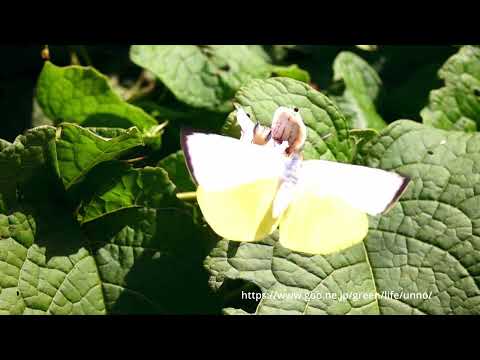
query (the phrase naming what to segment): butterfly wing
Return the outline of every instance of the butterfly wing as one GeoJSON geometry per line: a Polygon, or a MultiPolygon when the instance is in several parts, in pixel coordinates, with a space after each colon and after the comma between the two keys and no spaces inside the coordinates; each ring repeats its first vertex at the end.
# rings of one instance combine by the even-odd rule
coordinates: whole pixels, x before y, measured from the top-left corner
{"type": "Polygon", "coordinates": [[[304,192],[290,204],[280,223],[280,243],[285,247],[295,251],[313,254],[320,254],[325,255],[343,250],[356,244],[364,239],[368,232],[368,218],[366,213],[354,208],[344,201],[335,197],[320,197],[308,192],[304,192]]]}
{"type": "Polygon", "coordinates": [[[245,111],[240,105],[236,104],[234,104],[236,109],[236,119],[241,129],[241,136],[240,140],[250,143],[253,141],[255,124],[249,117],[245,111]]]}
{"type": "Polygon", "coordinates": [[[299,181],[296,195],[282,218],[280,225],[280,241],[283,246],[296,251],[323,255],[341,251],[362,241],[368,233],[368,219],[367,214],[376,215],[386,212],[395,203],[405,190],[410,179],[395,173],[372,168],[319,160],[304,161],[299,172],[299,181]]]}
{"type": "Polygon", "coordinates": [[[261,239],[272,233],[277,226],[280,218],[273,218],[272,209],[273,200],[278,189],[284,164],[281,155],[271,149],[248,143],[232,138],[218,135],[195,132],[182,132],[182,145],[190,173],[198,185],[197,192],[197,200],[203,215],[210,226],[217,234],[230,240],[241,241],[253,241],[261,239]]]}
{"type": "Polygon", "coordinates": [[[376,215],[387,212],[405,191],[410,179],[397,173],[368,167],[321,160],[304,161],[299,173],[299,177],[304,187],[321,197],[326,195],[338,197],[350,205],[371,215],[376,215]]]}

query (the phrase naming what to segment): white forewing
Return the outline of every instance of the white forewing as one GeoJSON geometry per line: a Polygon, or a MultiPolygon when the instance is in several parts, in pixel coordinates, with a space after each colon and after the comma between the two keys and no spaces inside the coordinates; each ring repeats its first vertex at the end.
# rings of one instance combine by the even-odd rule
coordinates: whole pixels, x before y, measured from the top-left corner
{"type": "Polygon", "coordinates": [[[198,132],[183,132],[182,137],[182,145],[190,172],[196,182],[207,190],[220,191],[237,185],[246,184],[258,180],[282,176],[285,165],[281,154],[271,148],[248,143],[229,137],[198,132]]]}
{"type": "Polygon", "coordinates": [[[237,122],[241,128],[241,140],[245,142],[251,143],[253,139],[254,133],[254,126],[255,126],[254,122],[250,119],[245,111],[240,106],[236,106],[236,118],[237,122]]]}
{"type": "Polygon", "coordinates": [[[396,173],[368,167],[340,163],[321,160],[304,161],[298,175],[300,189],[314,192],[317,196],[335,196],[340,198],[348,203],[352,206],[371,215],[376,215],[387,211],[394,202],[401,196],[410,180],[408,177],[404,177],[396,173]]]}

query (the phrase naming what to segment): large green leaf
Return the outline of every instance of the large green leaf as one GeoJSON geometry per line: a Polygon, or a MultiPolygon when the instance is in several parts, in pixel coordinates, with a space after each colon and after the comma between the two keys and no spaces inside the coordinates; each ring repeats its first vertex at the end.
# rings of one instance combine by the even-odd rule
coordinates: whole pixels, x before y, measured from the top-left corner
{"type": "MultiPolygon", "coordinates": [[[[261,289],[265,297],[256,307],[255,314],[375,314],[379,312],[378,303],[370,298],[346,301],[341,301],[333,298],[332,293],[339,298],[343,294],[349,292],[361,294],[371,294],[376,292],[363,244],[358,245],[342,254],[325,257],[319,256],[307,256],[289,251],[279,245],[277,232],[271,236],[261,242],[249,243],[239,243],[225,240],[221,240],[206,259],[205,264],[211,273],[210,285],[215,289],[220,288],[226,280],[243,280],[253,283],[261,289]]],[[[226,308],[224,312],[229,313],[236,312],[233,308],[226,308]]],[[[248,296],[249,290],[244,290],[243,295],[244,299],[248,296]]]]}
{"type": "Polygon", "coordinates": [[[36,200],[46,195],[55,182],[56,177],[57,167],[55,148],[55,128],[50,126],[41,126],[32,131],[28,131],[23,135],[18,136],[13,143],[2,140],[0,144],[0,206],[0,210],[10,208],[18,208],[19,192],[22,193],[21,199],[36,200]],[[25,185],[25,183],[34,182],[36,186],[25,185]],[[39,191],[40,187],[44,187],[43,191],[39,191]]]}
{"type": "Polygon", "coordinates": [[[302,49],[299,45],[271,45],[270,47],[269,45],[271,55],[274,61],[281,62],[286,60],[290,54],[291,52],[295,52],[296,51],[301,53],[302,49]]]}
{"type": "Polygon", "coordinates": [[[102,162],[90,170],[79,185],[83,191],[77,192],[85,198],[77,199],[67,198],[59,173],[56,157],[56,129],[48,126],[30,130],[11,144],[5,141],[0,142],[0,201],[0,314],[94,314],[117,313],[196,313],[215,312],[218,306],[216,298],[208,291],[206,271],[201,267],[208,243],[202,229],[194,223],[190,210],[175,198],[175,188],[161,168],[134,169],[124,162],[112,161],[102,162]],[[87,220],[82,227],[76,219],[77,205],[73,200],[82,200],[77,212],[87,220]]]}
{"type": "MultiPolygon", "coordinates": [[[[412,181],[406,193],[387,215],[370,218],[370,230],[365,242],[340,253],[327,256],[314,256],[292,252],[280,246],[275,234],[259,243],[238,243],[222,240],[210,254],[205,263],[211,274],[210,285],[217,290],[228,281],[241,280],[256,286],[269,297],[256,303],[256,314],[355,314],[360,313],[379,314],[480,314],[480,143],[480,135],[434,129],[403,119],[392,124],[362,148],[362,164],[402,173],[411,177],[412,181]]],[[[237,307],[224,309],[226,313],[240,314],[245,312],[237,307]]]]}
{"type": "Polygon", "coordinates": [[[145,207],[153,208],[158,207],[173,207],[175,203],[174,191],[175,187],[164,170],[160,168],[147,167],[142,169],[126,169],[122,175],[117,178],[114,185],[106,191],[101,190],[100,193],[95,196],[82,206],[81,213],[81,222],[85,223],[116,212],[132,208],[145,207]]]}
{"type": "Polygon", "coordinates": [[[0,270],[2,274],[0,282],[0,314],[105,314],[105,308],[100,281],[94,259],[85,247],[79,246],[81,233],[72,224],[58,213],[49,213],[53,217],[57,215],[57,219],[49,224],[52,228],[40,232],[37,228],[48,224],[40,214],[36,216],[24,211],[7,214],[0,214],[0,226],[2,238],[0,244],[0,270]],[[49,250],[40,244],[47,240],[50,244],[67,240],[71,246],[63,256],[55,256],[47,255],[49,250]],[[55,226],[64,228],[61,234],[55,233],[55,226]]]}
{"type": "Polygon", "coordinates": [[[252,78],[267,78],[270,74],[270,69],[264,54],[262,56],[257,49],[244,45],[195,46],[191,45],[135,45],[131,47],[130,56],[132,61],[154,73],[170,90],[179,100],[192,106],[227,112],[232,108],[230,100],[241,85],[252,78]]]}
{"type": "Polygon", "coordinates": [[[341,52],[336,58],[333,65],[334,75],[334,81],[343,81],[345,88],[342,96],[336,97],[335,101],[346,116],[350,123],[350,127],[361,129],[370,128],[380,130],[386,127],[386,123],[376,111],[375,102],[379,93],[381,84],[381,80],[378,74],[368,63],[358,56],[350,52],[341,52]]]}
{"type": "MultiPolygon", "coordinates": [[[[60,175],[66,189],[68,189],[73,185],[84,177],[93,167],[102,162],[117,158],[126,152],[138,146],[143,145],[143,141],[140,132],[137,128],[132,128],[127,130],[123,130],[121,134],[112,138],[107,138],[96,134],[92,131],[72,123],[62,123],[59,128],[60,129],[57,141],[57,152],[60,175]]],[[[93,129],[103,135],[117,135],[118,129],[109,132],[99,129],[93,129]]]]}
{"type": "Polygon", "coordinates": [[[6,196],[9,200],[0,212],[0,313],[8,314],[83,313],[99,314],[104,312],[101,290],[93,259],[86,248],[80,245],[82,235],[72,218],[58,204],[57,190],[62,188],[55,183],[56,173],[54,164],[55,128],[46,126],[28,131],[24,136],[19,136],[13,144],[3,148],[0,155],[1,161],[2,173],[8,169],[7,187],[0,188],[2,196],[6,196]],[[12,187],[16,190],[14,194],[8,194],[12,187]],[[69,256],[58,256],[65,251],[69,256]]]}
{"type": "Polygon", "coordinates": [[[93,68],[89,67],[73,66],[59,67],[47,61],[44,65],[37,84],[37,100],[46,115],[57,124],[64,121],[77,123],[86,126],[98,126],[127,128],[136,126],[143,131],[157,124],[156,120],[141,109],[126,102],[117,94],[112,89],[106,77],[93,68]]]}
{"type": "MultiPolygon", "coordinates": [[[[277,107],[282,106],[297,107],[308,129],[308,133],[304,151],[306,158],[336,159],[340,161],[351,161],[353,152],[352,141],[349,136],[347,124],[345,118],[332,101],[324,95],[303,82],[288,78],[272,78],[264,80],[252,80],[240,89],[236,95],[236,100],[250,114],[253,121],[257,121],[266,126],[271,126],[272,118],[277,107]]],[[[223,130],[225,134],[239,137],[240,130],[237,124],[233,112],[228,118],[223,130]]]]}
{"type": "Polygon", "coordinates": [[[422,110],[421,114],[424,124],[443,129],[451,129],[467,131],[476,131],[480,122],[480,47],[476,46],[464,46],[456,54],[449,58],[439,71],[439,77],[445,81],[445,87],[431,91],[429,105],[422,110]]]}
{"type": "MultiPolygon", "coordinates": [[[[191,211],[175,198],[175,187],[162,168],[135,169],[124,167],[120,176],[115,176],[114,180],[107,182],[108,186],[96,186],[92,198],[84,203],[79,213],[95,255],[104,293],[104,300],[108,313],[202,313],[216,311],[217,301],[210,293],[207,286],[207,275],[201,268],[208,244],[207,235],[202,228],[194,223],[191,211]]],[[[92,178],[98,181],[99,175],[92,178]]]]}
{"type": "Polygon", "coordinates": [[[270,55],[267,52],[262,45],[246,45],[248,46],[250,50],[263,59],[264,59],[265,62],[270,63],[271,61],[270,55]]]}

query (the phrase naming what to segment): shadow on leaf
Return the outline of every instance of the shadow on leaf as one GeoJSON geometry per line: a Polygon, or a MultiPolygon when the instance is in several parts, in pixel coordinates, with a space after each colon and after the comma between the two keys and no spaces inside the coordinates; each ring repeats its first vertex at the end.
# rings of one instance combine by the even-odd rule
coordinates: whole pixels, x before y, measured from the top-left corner
{"type": "Polygon", "coordinates": [[[85,229],[92,243],[93,250],[102,280],[108,311],[115,314],[153,314],[157,313],[178,314],[191,314],[220,313],[221,305],[217,295],[212,292],[208,286],[208,275],[203,266],[203,260],[208,250],[208,240],[201,228],[194,224],[190,214],[182,209],[163,209],[137,208],[120,211],[86,225],[85,229]]]}
{"type": "Polygon", "coordinates": [[[129,128],[135,126],[127,117],[122,117],[117,115],[106,113],[96,113],[89,116],[83,121],[81,125],[85,127],[98,127],[119,128],[129,128]]]}

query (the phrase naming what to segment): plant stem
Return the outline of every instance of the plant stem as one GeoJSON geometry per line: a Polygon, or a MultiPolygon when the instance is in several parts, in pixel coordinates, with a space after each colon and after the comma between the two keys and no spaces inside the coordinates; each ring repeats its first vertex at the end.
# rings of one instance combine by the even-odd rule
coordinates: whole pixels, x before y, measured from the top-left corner
{"type": "Polygon", "coordinates": [[[70,54],[71,65],[76,65],[80,66],[81,64],[77,55],[75,51],[71,49],[70,54]]]}
{"type": "Polygon", "coordinates": [[[87,65],[88,66],[93,66],[93,64],[87,50],[86,46],[82,45],[81,44],[78,48],[79,55],[80,54],[83,58],[83,59],[87,65]]]}
{"type": "Polygon", "coordinates": [[[146,157],[147,156],[143,156],[139,157],[126,160],[125,161],[125,162],[130,163],[132,163],[144,160],[146,157]]]}
{"type": "Polygon", "coordinates": [[[181,193],[177,193],[176,195],[178,199],[187,201],[188,200],[196,200],[196,192],[185,192],[181,193]]]}
{"type": "Polygon", "coordinates": [[[127,91],[124,97],[127,102],[131,102],[149,93],[154,90],[155,86],[155,82],[147,78],[145,71],[142,71],[139,77],[133,86],[129,89],[127,91]],[[145,82],[147,84],[142,87],[145,82]]]}

